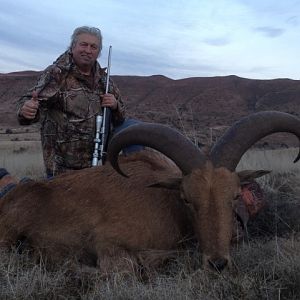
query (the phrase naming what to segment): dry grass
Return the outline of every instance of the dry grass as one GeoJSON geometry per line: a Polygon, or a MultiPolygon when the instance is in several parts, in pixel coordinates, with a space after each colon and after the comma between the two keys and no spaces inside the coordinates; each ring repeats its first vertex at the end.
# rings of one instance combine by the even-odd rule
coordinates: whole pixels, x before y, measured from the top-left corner
{"type": "Polygon", "coordinates": [[[246,152],[242,158],[239,164],[237,169],[264,169],[271,170],[275,173],[292,172],[300,172],[300,163],[293,163],[294,159],[297,157],[299,150],[298,148],[291,148],[287,149],[264,150],[252,149],[246,152]]]}
{"type": "Polygon", "coordinates": [[[14,252],[1,253],[0,274],[1,289],[0,298],[29,299],[299,299],[300,291],[300,256],[299,251],[300,241],[290,238],[275,238],[268,241],[252,241],[248,244],[233,249],[233,256],[236,266],[234,271],[219,274],[205,271],[194,267],[199,265],[198,256],[195,252],[182,254],[176,259],[160,270],[153,272],[148,280],[141,281],[136,276],[117,273],[113,274],[109,279],[102,279],[98,271],[88,273],[79,269],[73,272],[68,265],[50,271],[44,263],[36,263],[26,254],[19,255],[14,252]]]}
{"type": "MultiPolygon", "coordinates": [[[[117,273],[106,279],[96,270],[89,272],[67,261],[62,267],[50,266],[41,259],[37,262],[28,253],[18,254],[16,250],[8,252],[0,251],[0,299],[7,299],[273,299],[300,299],[300,220],[299,163],[295,165],[291,164],[297,153],[295,149],[286,150],[252,151],[243,158],[239,168],[258,169],[274,169],[271,174],[260,180],[268,200],[268,206],[256,219],[251,221],[249,225],[249,242],[233,245],[232,252],[235,267],[232,271],[219,274],[201,270],[199,254],[193,248],[184,253],[179,253],[177,258],[157,270],[148,271],[147,276],[142,280],[133,275],[117,273]]],[[[39,177],[43,176],[43,165],[39,146],[33,142],[29,144],[24,142],[9,144],[0,143],[1,164],[20,176],[30,176],[39,177]]]]}
{"type": "Polygon", "coordinates": [[[12,175],[18,176],[19,178],[26,176],[34,178],[44,177],[44,169],[43,160],[40,141],[0,141],[0,166],[8,169],[12,175]]]}

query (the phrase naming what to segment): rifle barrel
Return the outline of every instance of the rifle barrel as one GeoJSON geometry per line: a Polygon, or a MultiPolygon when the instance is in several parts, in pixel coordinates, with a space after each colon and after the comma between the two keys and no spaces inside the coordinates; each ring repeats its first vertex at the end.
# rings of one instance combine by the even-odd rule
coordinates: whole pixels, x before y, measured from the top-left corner
{"type": "MultiPolygon", "coordinates": [[[[105,161],[108,136],[110,128],[110,120],[111,112],[110,108],[104,107],[103,110],[103,115],[101,119],[101,129],[97,128],[97,124],[99,127],[99,115],[96,116],[96,127],[95,148],[93,156],[92,165],[92,166],[101,165],[103,165],[105,161]],[[97,133],[98,131],[98,135],[97,137],[97,133]]],[[[105,93],[109,93],[109,84],[110,74],[111,58],[112,46],[109,47],[108,60],[107,71],[106,82],[105,93]]]]}

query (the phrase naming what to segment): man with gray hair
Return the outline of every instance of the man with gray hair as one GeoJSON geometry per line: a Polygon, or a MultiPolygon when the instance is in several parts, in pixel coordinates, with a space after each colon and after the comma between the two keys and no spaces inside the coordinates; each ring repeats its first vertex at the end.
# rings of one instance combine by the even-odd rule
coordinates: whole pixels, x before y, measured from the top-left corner
{"type": "MultiPolygon", "coordinates": [[[[83,26],[75,29],[71,37],[71,42],[68,50],[58,57],[56,61],[45,69],[35,86],[19,99],[17,106],[18,119],[20,124],[25,125],[40,121],[41,125],[41,135],[43,154],[47,176],[50,177],[66,171],[90,167],[94,149],[95,127],[95,116],[102,113],[102,108],[107,107],[111,109],[112,115],[112,125],[116,129],[130,125],[136,121],[132,120],[125,120],[125,109],[119,90],[113,81],[109,79],[109,91],[105,94],[106,80],[106,73],[105,68],[101,68],[97,60],[102,48],[102,35],[100,29],[93,27],[83,26]]],[[[141,150],[137,145],[136,150],[141,150]]]]}

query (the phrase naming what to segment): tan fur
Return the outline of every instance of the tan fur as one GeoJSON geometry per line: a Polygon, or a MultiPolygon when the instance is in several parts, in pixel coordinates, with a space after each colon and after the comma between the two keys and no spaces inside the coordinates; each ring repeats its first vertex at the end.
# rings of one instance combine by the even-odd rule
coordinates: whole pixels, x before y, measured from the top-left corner
{"type": "Polygon", "coordinates": [[[224,259],[229,261],[229,250],[232,231],[232,200],[240,190],[238,175],[223,168],[216,169],[208,162],[203,170],[198,169],[183,178],[180,190],[146,187],[153,183],[180,176],[180,171],[166,160],[162,159],[159,153],[144,151],[121,159],[120,166],[131,178],[125,178],[116,173],[108,163],[104,166],[76,171],[58,176],[49,181],[31,182],[19,185],[2,199],[0,205],[0,242],[9,246],[21,237],[26,237],[34,249],[38,248],[54,259],[71,253],[78,255],[84,262],[89,256],[97,258],[97,264],[103,272],[107,272],[117,265],[129,269],[134,269],[138,261],[151,261],[151,251],[161,251],[163,261],[167,255],[162,254],[180,247],[181,241],[195,233],[203,252],[204,266],[224,259]],[[182,201],[181,196],[188,201],[187,205],[182,201]]]}
{"type": "Polygon", "coordinates": [[[224,168],[215,169],[208,160],[205,168],[201,170],[197,169],[184,178],[182,186],[183,192],[190,206],[193,213],[196,232],[203,255],[203,262],[206,267],[209,263],[219,259],[226,259],[230,264],[230,258],[229,249],[232,236],[233,204],[233,200],[240,191],[239,179],[237,175],[224,168]]]}

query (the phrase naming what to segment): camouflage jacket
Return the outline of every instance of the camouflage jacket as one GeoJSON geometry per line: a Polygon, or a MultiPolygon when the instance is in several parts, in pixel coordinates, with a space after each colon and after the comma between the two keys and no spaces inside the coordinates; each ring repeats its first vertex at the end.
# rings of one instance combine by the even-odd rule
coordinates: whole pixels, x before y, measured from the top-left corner
{"type": "MultiPolygon", "coordinates": [[[[40,77],[36,85],[20,98],[17,104],[18,113],[26,100],[31,99],[33,90],[37,91],[39,99],[39,108],[37,116],[34,120],[27,120],[18,114],[19,123],[23,125],[28,125],[34,122],[40,121],[41,127],[41,136],[44,160],[47,173],[57,174],[65,171],[69,169],[79,169],[91,166],[91,162],[94,149],[95,127],[95,115],[102,113],[102,109],[100,105],[100,95],[104,94],[106,85],[106,70],[101,68],[98,62],[96,62],[92,72],[94,76],[86,76],[81,74],[74,63],[70,54],[66,50],[53,64],[46,68],[40,77]]],[[[125,110],[120,93],[118,89],[110,78],[109,93],[113,93],[118,103],[118,109],[112,112],[112,124],[115,126],[124,122],[125,110]]]]}

